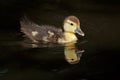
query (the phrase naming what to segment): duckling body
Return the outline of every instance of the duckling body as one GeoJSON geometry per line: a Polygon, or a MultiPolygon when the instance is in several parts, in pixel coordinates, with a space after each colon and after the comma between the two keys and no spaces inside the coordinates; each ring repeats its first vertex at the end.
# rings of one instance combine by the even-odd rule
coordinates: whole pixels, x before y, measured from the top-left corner
{"type": "Polygon", "coordinates": [[[63,33],[61,29],[55,28],[54,26],[42,25],[40,26],[36,24],[35,23],[30,21],[31,20],[25,19],[27,20],[23,20],[20,22],[21,26],[21,30],[26,36],[26,37],[30,38],[33,42],[37,42],[41,41],[52,42],[56,43],[58,38],[61,37],[62,37],[63,34],[61,33],[63,33]]]}
{"type": "MultiPolygon", "coordinates": [[[[76,17],[72,16],[73,17],[69,17],[64,20],[64,27],[63,25],[64,29],[64,33],[62,30],[62,29],[57,28],[53,26],[43,25],[41,25],[41,26],[29,20],[27,17],[23,18],[24,19],[20,21],[21,26],[21,30],[26,36],[27,37],[33,41],[33,42],[37,43],[42,41],[46,42],[61,43],[67,43],[72,41],[76,41],[77,39],[77,38],[74,33],[75,33],[75,29],[76,31],[78,26],[79,29],[79,20],[75,20],[77,19],[76,17]],[[76,19],[74,19],[75,17],[76,19]],[[76,22],[78,21],[78,23],[76,22]],[[74,25],[76,26],[73,26],[74,25]]],[[[80,28],[81,33],[80,31],[80,34],[83,35],[83,33],[80,28]]]]}

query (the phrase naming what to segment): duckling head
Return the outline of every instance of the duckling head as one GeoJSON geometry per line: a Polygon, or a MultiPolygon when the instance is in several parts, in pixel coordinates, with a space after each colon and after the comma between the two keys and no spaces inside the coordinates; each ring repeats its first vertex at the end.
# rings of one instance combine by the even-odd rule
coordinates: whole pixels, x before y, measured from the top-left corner
{"type": "Polygon", "coordinates": [[[80,26],[80,22],[78,18],[74,16],[67,16],[69,17],[65,18],[63,26],[63,28],[65,32],[74,33],[72,34],[76,33],[82,36],[84,36],[84,32],[81,30],[80,26]]]}

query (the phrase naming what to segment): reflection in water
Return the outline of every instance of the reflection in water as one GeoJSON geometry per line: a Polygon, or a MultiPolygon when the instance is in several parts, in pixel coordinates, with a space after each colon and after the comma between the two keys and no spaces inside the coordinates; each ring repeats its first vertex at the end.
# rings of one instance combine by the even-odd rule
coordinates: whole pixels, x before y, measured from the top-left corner
{"type": "Polygon", "coordinates": [[[55,43],[49,43],[45,42],[33,43],[30,41],[26,39],[24,40],[26,41],[21,42],[21,45],[25,48],[39,48],[50,47],[48,48],[53,47],[54,47],[61,46],[55,43]]]}
{"type": "Polygon", "coordinates": [[[85,51],[83,50],[77,50],[77,49],[74,42],[73,43],[69,43],[65,44],[64,52],[66,61],[71,64],[76,64],[80,62],[80,57],[81,57],[83,52],[85,51]]]}
{"type": "MultiPolygon", "coordinates": [[[[62,45],[63,46],[64,46],[64,50],[65,60],[70,64],[76,64],[80,62],[80,57],[81,59],[82,54],[84,51],[85,50],[81,50],[77,49],[75,44],[77,43],[75,42],[70,42],[72,43],[67,43],[62,45]]],[[[61,45],[52,43],[41,43],[37,44],[33,43],[29,43],[23,42],[22,45],[23,46],[27,48],[38,48],[49,47],[47,48],[52,47],[57,47],[61,46],[61,45]]]]}

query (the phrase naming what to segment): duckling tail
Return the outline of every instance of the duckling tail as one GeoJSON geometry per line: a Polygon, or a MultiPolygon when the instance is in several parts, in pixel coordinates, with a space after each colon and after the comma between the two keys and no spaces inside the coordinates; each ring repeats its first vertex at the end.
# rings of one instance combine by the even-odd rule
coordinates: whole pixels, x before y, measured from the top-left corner
{"type": "Polygon", "coordinates": [[[25,14],[20,20],[20,24],[22,25],[23,24],[30,24],[31,22],[25,14]]]}

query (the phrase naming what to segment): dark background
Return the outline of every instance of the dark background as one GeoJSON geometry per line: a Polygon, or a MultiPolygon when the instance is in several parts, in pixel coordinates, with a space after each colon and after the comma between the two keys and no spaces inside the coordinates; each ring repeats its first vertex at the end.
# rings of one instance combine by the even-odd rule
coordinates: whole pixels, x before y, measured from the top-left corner
{"type": "MultiPolygon", "coordinates": [[[[117,0],[0,0],[0,80],[50,80],[48,79],[57,80],[59,79],[62,80],[68,79],[73,80],[97,80],[112,79],[114,80],[119,78],[119,68],[120,60],[119,56],[120,50],[120,2],[117,0]],[[86,36],[84,38],[78,37],[82,39],[80,40],[85,40],[86,43],[81,46],[86,50],[86,51],[81,60],[80,64],[72,65],[67,64],[63,59],[61,56],[56,58],[53,57],[55,57],[60,55],[61,54],[56,55],[52,54],[53,56],[49,58],[49,56],[46,60],[41,57],[36,57],[39,55],[44,57],[46,53],[46,55],[50,55],[46,50],[56,53],[58,51],[56,51],[52,48],[53,49],[45,48],[34,50],[32,49],[24,50],[16,44],[16,41],[20,41],[22,37],[20,30],[20,26],[19,21],[20,19],[25,13],[30,19],[39,24],[48,24],[58,26],[62,26],[62,22],[65,17],[69,15],[75,15],[80,19],[81,23],[82,30],[85,32],[86,36]],[[40,53],[45,53],[42,55],[38,53],[40,53]],[[38,54],[33,54],[36,53],[38,54]]],[[[59,51],[59,49],[55,48],[57,50],[59,51]]]]}
{"type": "Polygon", "coordinates": [[[85,12],[90,14],[93,13],[105,13],[109,15],[110,14],[115,14],[113,15],[119,14],[120,10],[119,12],[120,5],[119,7],[119,1],[117,0],[74,0],[76,1],[72,0],[71,1],[67,0],[50,0],[52,1],[46,0],[1,0],[0,3],[0,10],[1,8],[0,17],[1,24],[0,25],[2,26],[1,28],[9,29],[8,28],[12,30],[17,28],[16,25],[18,26],[19,22],[19,18],[26,12],[32,9],[34,9],[38,7],[40,8],[38,9],[44,10],[48,9],[52,11],[53,9],[53,11],[58,9],[62,9],[64,12],[64,10],[73,12],[74,10],[78,10],[82,13],[85,12]],[[7,26],[12,26],[10,27],[7,26]]]}

